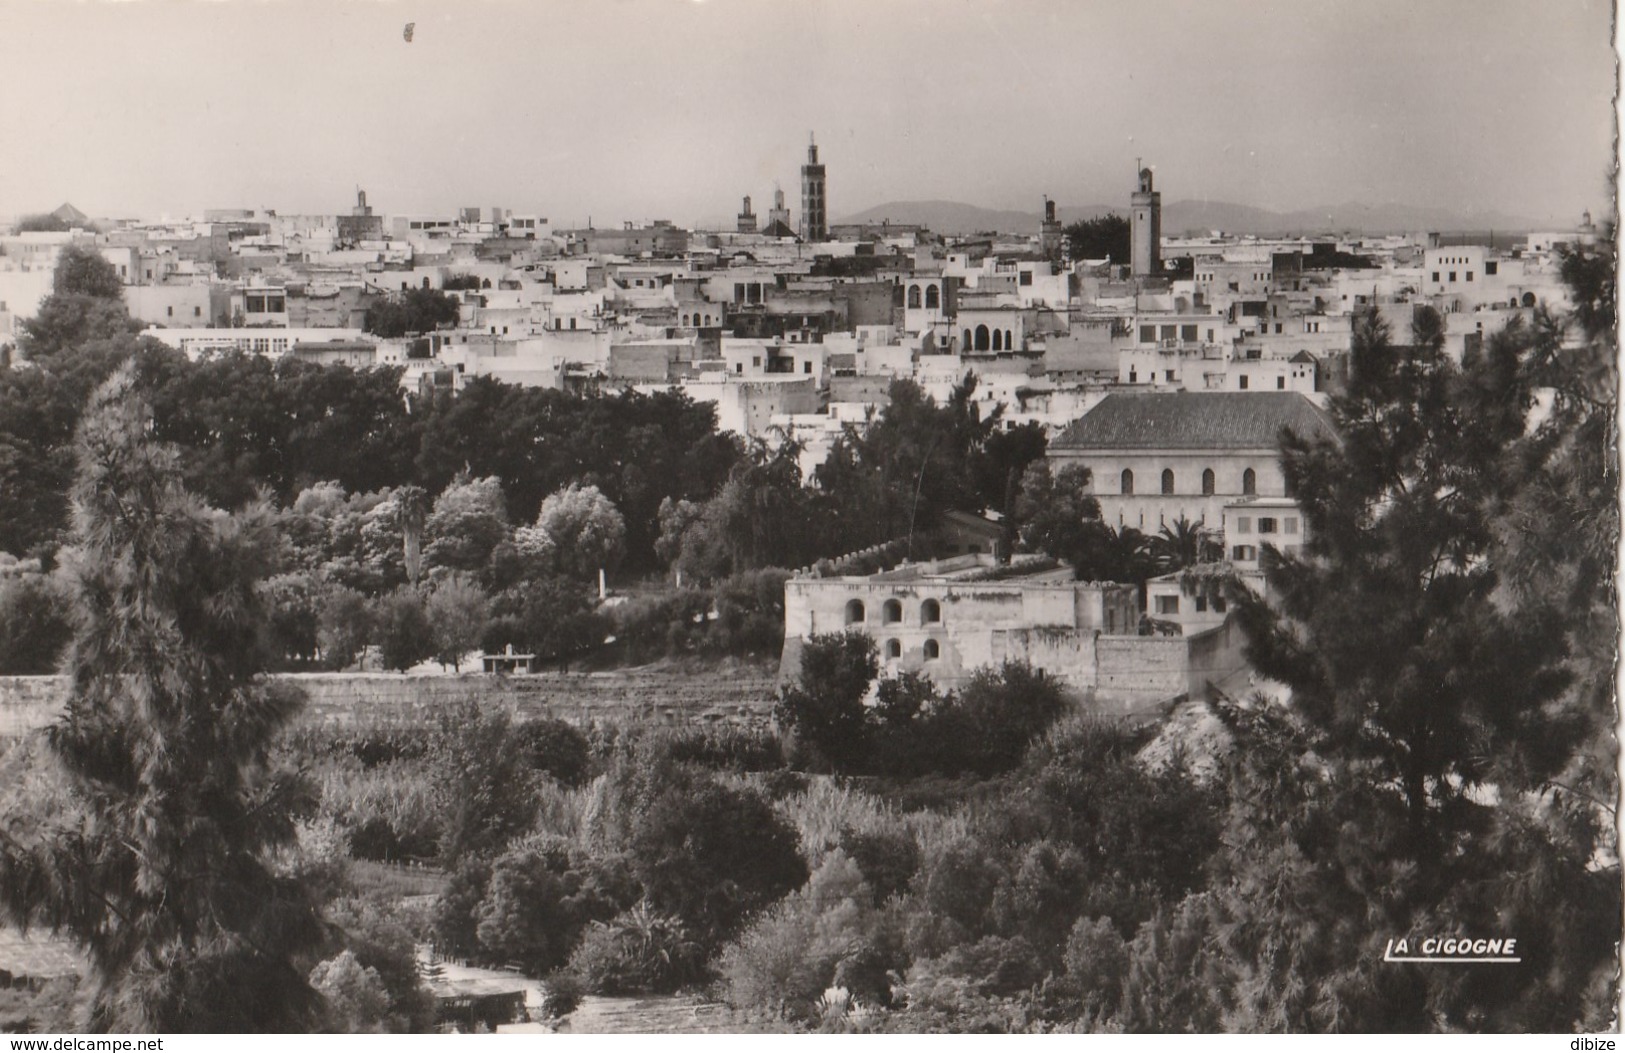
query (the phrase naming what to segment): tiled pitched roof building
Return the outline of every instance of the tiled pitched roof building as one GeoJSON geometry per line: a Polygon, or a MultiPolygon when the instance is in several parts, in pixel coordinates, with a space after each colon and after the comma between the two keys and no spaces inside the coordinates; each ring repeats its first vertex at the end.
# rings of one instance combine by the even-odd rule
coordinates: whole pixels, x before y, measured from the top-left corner
{"type": "Polygon", "coordinates": [[[1182,517],[1214,530],[1223,529],[1223,504],[1242,496],[1286,496],[1285,481],[1279,464],[1279,439],[1284,429],[1302,436],[1334,436],[1331,418],[1309,398],[1296,392],[1180,392],[1109,395],[1051,442],[1047,455],[1055,472],[1070,464],[1087,469],[1090,492],[1100,503],[1105,521],[1153,533],[1182,517]]]}
{"type": "Polygon", "coordinates": [[[1203,392],[1179,391],[1136,394],[1111,393],[1055,439],[1050,448],[1088,449],[1275,449],[1282,429],[1287,428],[1302,436],[1333,433],[1328,415],[1304,395],[1294,392],[1203,392]]]}

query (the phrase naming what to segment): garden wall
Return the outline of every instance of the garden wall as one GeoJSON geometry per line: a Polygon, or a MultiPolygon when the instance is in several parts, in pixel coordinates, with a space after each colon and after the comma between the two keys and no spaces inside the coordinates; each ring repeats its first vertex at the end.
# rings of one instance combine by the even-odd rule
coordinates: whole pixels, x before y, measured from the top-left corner
{"type": "MultiPolygon", "coordinates": [[[[329,723],[420,718],[439,705],[473,699],[525,715],[548,714],[574,723],[679,724],[725,723],[746,726],[768,725],[776,689],[775,678],[752,671],[718,671],[703,673],[654,672],[544,673],[529,676],[353,674],[291,674],[277,679],[298,684],[308,695],[303,722],[329,723]]],[[[61,677],[0,677],[0,738],[14,736],[49,723],[63,704],[68,683],[61,677]]]]}

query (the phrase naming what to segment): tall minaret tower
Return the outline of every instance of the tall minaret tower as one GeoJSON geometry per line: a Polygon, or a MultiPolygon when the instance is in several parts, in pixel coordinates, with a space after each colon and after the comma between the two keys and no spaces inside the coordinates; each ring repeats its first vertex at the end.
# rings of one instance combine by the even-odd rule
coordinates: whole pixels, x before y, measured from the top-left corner
{"type": "Polygon", "coordinates": [[[737,223],[736,228],[738,233],[755,233],[757,229],[757,219],[752,210],[752,201],[750,195],[743,196],[742,210],[736,217],[737,223]]]}
{"type": "Polygon", "coordinates": [[[824,241],[828,234],[825,166],[819,163],[816,143],[810,134],[807,161],[801,170],[802,188],[802,206],[801,237],[805,242],[824,241]]]}
{"type": "Polygon", "coordinates": [[[1153,174],[1150,168],[1144,167],[1139,170],[1138,190],[1131,197],[1131,274],[1136,278],[1160,275],[1162,271],[1160,244],[1161,194],[1153,189],[1153,174]]]}

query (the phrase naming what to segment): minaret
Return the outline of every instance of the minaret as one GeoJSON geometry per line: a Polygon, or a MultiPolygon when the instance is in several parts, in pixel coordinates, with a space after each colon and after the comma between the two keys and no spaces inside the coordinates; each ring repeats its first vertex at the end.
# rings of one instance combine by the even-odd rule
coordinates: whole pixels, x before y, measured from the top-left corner
{"type": "Polygon", "coordinates": [[[819,163],[816,143],[810,135],[807,162],[801,169],[802,187],[802,218],[800,234],[803,240],[808,242],[823,241],[827,236],[826,167],[819,163]]]}
{"type": "Polygon", "coordinates": [[[1153,174],[1151,168],[1140,168],[1138,190],[1131,197],[1131,273],[1135,278],[1161,275],[1162,270],[1160,247],[1160,230],[1161,194],[1153,189],[1153,174]]]}
{"type": "Polygon", "coordinates": [[[737,217],[737,232],[743,234],[755,233],[757,229],[757,220],[752,210],[751,196],[747,195],[743,198],[742,210],[737,217]]]}
{"type": "Polygon", "coordinates": [[[789,212],[785,204],[783,189],[775,185],[773,207],[769,213],[767,226],[770,230],[781,223],[786,230],[791,230],[789,212]]]}
{"type": "Polygon", "coordinates": [[[1046,258],[1055,259],[1061,255],[1063,230],[1057,218],[1055,202],[1046,196],[1043,200],[1044,208],[1041,230],[1041,251],[1046,258]]]}
{"type": "Polygon", "coordinates": [[[1597,244],[1598,230],[1593,221],[1590,211],[1586,210],[1583,214],[1582,222],[1577,232],[1579,241],[1582,246],[1589,248],[1593,247],[1597,244]]]}

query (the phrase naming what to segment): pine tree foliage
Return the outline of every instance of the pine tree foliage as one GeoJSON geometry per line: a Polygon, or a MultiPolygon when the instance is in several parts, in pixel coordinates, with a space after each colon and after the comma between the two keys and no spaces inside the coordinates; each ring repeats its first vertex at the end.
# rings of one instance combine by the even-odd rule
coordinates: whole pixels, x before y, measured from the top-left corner
{"type": "Polygon", "coordinates": [[[79,434],[80,473],[73,492],[75,544],[63,559],[75,593],[77,632],[66,663],[71,689],[66,711],[47,736],[66,786],[53,813],[7,817],[0,842],[0,900],[12,921],[68,934],[84,948],[95,973],[90,1027],[124,1032],[298,1030],[312,1025],[321,1002],[306,979],[322,929],[315,903],[297,878],[276,865],[275,850],[291,840],[300,784],[272,770],[270,746],[300,705],[296,693],[268,686],[261,676],[265,614],[256,585],[271,545],[272,517],[261,507],[230,516],[205,507],[181,487],[177,452],[151,439],[150,414],[125,367],[93,395],[79,434]]]}
{"type": "Polygon", "coordinates": [[[1290,490],[1303,507],[1309,536],[1300,558],[1265,552],[1272,602],[1233,587],[1256,667],[1293,688],[1294,722],[1232,715],[1238,758],[1226,852],[1202,909],[1180,921],[1206,933],[1198,966],[1210,971],[1205,990],[1227,1027],[1249,1030],[1595,1030],[1613,1027],[1622,888],[1614,832],[1617,784],[1612,681],[1618,626],[1612,570],[1619,529],[1612,251],[1605,249],[1564,263],[1575,308],[1566,318],[1544,309],[1466,351],[1458,367],[1445,353],[1441,320],[1425,310],[1402,346],[1371,316],[1356,328],[1348,392],[1331,403],[1340,438],[1310,442],[1286,436],[1282,461],[1290,490]],[[1509,967],[1434,969],[1382,964],[1385,940],[1418,933],[1516,937],[1521,963],[1509,967]]]}
{"type": "Polygon", "coordinates": [[[1539,600],[1514,614],[1499,601],[1500,567],[1492,555],[1495,513],[1503,481],[1501,457],[1522,436],[1531,395],[1520,381],[1519,362],[1529,346],[1529,330],[1510,326],[1457,368],[1445,352],[1442,318],[1424,308],[1408,345],[1396,346],[1380,319],[1367,314],[1355,329],[1348,391],[1331,402],[1339,438],[1306,439],[1288,435],[1282,449],[1288,488],[1303,505],[1309,536],[1303,559],[1275,559],[1270,578],[1285,620],[1259,602],[1243,603],[1256,666],[1293,687],[1296,702],[1341,756],[1372,764],[1372,777],[1398,786],[1405,800],[1416,852],[1473,788],[1491,781],[1525,787],[1558,771],[1577,740],[1579,722],[1558,704],[1567,679],[1560,617],[1539,600]]]}

